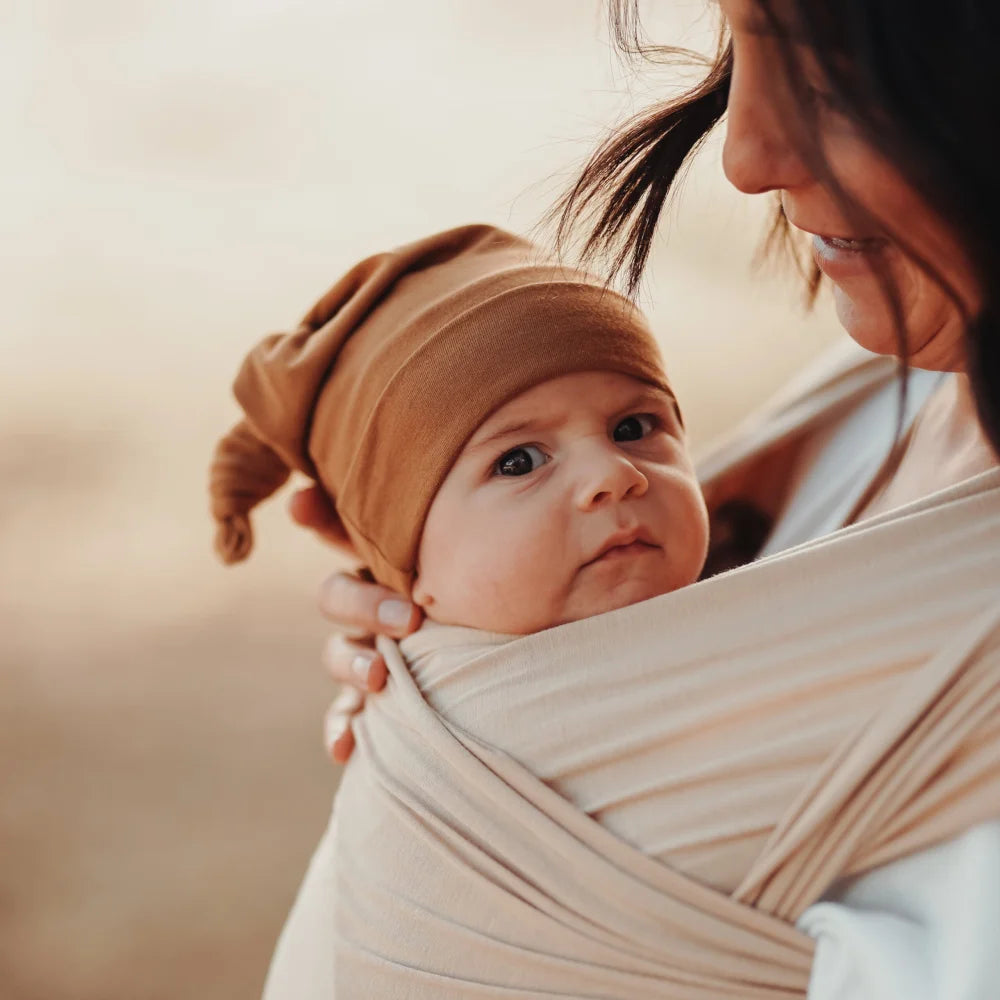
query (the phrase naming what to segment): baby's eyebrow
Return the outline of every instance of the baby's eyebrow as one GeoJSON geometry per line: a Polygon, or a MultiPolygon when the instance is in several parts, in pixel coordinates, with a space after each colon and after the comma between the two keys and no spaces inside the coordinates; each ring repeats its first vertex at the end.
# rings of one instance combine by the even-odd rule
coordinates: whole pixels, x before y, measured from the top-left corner
{"type": "Polygon", "coordinates": [[[676,400],[673,393],[656,386],[649,385],[639,389],[633,397],[629,405],[632,406],[641,405],[647,402],[653,402],[662,405],[676,405],[676,400]]]}
{"type": "Polygon", "coordinates": [[[509,423],[502,426],[488,436],[480,440],[473,440],[469,445],[469,450],[479,450],[503,438],[530,430],[537,430],[540,426],[540,421],[532,419],[526,419],[509,423]]]}
{"type": "MultiPolygon", "coordinates": [[[[465,448],[465,452],[478,452],[500,440],[530,432],[539,432],[552,429],[554,421],[542,419],[536,417],[512,421],[503,425],[482,439],[471,439],[465,448]]],[[[622,411],[636,411],[643,406],[665,407],[671,409],[683,428],[683,420],[675,396],[670,392],[658,387],[647,386],[632,396],[628,405],[622,411]]]]}
{"type": "Polygon", "coordinates": [[[673,393],[657,387],[650,386],[640,391],[632,400],[628,408],[632,409],[647,405],[662,406],[672,410],[683,427],[683,420],[677,400],[673,393]]]}

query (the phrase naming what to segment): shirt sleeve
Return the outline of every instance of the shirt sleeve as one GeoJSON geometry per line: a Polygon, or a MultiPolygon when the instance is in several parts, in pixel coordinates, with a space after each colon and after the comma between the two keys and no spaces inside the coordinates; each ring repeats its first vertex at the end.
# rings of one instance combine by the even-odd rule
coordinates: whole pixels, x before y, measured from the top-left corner
{"type": "Polygon", "coordinates": [[[1000,819],[974,827],[959,837],[840,884],[822,900],[805,911],[797,925],[817,941],[807,1000],[998,1000],[1000,996],[1000,824],[1000,819]]]}

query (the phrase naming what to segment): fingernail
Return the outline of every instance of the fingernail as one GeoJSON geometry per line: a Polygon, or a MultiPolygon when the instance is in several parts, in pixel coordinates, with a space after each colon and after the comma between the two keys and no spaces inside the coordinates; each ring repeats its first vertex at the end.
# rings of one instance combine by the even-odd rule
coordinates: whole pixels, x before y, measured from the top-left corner
{"type": "Polygon", "coordinates": [[[364,695],[355,688],[345,685],[334,701],[332,711],[340,717],[348,717],[360,709],[364,700],[364,695]]]}
{"type": "Polygon", "coordinates": [[[380,603],[378,607],[377,616],[380,623],[395,628],[404,628],[409,624],[412,613],[412,605],[405,601],[390,599],[380,603]]]}
{"type": "Polygon", "coordinates": [[[362,684],[367,685],[370,668],[374,658],[363,654],[357,654],[353,660],[351,666],[352,671],[357,678],[362,684]]]}

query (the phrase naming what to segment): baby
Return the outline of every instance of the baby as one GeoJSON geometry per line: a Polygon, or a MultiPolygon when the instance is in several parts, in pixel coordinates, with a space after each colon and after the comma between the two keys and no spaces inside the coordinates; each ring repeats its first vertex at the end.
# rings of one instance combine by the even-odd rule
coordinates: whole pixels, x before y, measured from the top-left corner
{"type": "MultiPolygon", "coordinates": [[[[708,531],[706,509],[684,442],[683,425],[654,341],[640,312],[591,276],[545,261],[530,243],[490,227],[468,225],[361,261],[325,295],[293,333],[269,336],[248,354],[233,388],[246,417],[218,445],[212,466],[211,491],[219,554],[229,563],[245,558],[252,546],[249,511],[299,469],[327,492],[365,567],[377,581],[411,598],[425,610],[428,622],[393,649],[403,670],[439,717],[518,761],[552,790],[626,840],[657,852],[658,817],[610,761],[598,757],[585,766],[557,750],[582,719],[554,721],[538,675],[496,683],[488,651],[523,636],[670,592],[696,581],[705,559],[708,531]]],[[[355,723],[358,747],[340,782],[331,824],[318,847],[272,961],[265,998],[359,995],[350,985],[371,978],[369,938],[385,925],[390,936],[375,947],[379,972],[409,964],[411,943],[427,961],[450,947],[435,933],[414,942],[385,922],[383,906],[411,896],[410,837],[397,842],[401,806],[386,790],[380,759],[408,729],[396,719],[409,690],[396,678],[355,723]],[[407,884],[365,881],[388,850],[407,884]]],[[[451,868],[436,855],[416,862],[416,885],[447,885],[451,868]]],[[[413,760],[437,745],[416,743],[413,760]]]]}
{"type": "Polygon", "coordinates": [[[695,582],[702,568],[708,543],[707,513],[686,447],[680,414],[648,326],[635,307],[590,276],[543,259],[530,242],[481,224],[450,230],[360,262],[325,295],[293,333],[268,336],[245,359],[233,389],[246,417],[218,444],[211,469],[212,512],[218,523],[217,550],[226,563],[245,559],[253,545],[248,512],[298,470],[319,482],[328,493],[359,555],[376,580],[412,598],[433,622],[517,635],[531,633],[649,599],[695,582]]]}

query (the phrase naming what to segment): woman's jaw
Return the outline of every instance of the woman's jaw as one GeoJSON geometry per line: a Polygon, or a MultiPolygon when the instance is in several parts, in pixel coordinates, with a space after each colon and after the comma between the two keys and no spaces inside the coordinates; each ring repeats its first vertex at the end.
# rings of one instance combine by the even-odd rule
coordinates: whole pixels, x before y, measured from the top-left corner
{"type": "Polygon", "coordinates": [[[794,209],[794,197],[783,193],[786,216],[794,227],[811,237],[812,256],[822,274],[830,281],[837,314],[847,333],[861,346],[877,354],[899,356],[901,330],[906,337],[909,362],[915,367],[933,370],[964,371],[964,312],[937,277],[927,272],[886,235],[851,231],[844,223],[828,225],[806,221],[794,209]]]}

